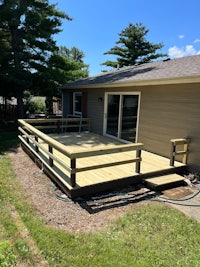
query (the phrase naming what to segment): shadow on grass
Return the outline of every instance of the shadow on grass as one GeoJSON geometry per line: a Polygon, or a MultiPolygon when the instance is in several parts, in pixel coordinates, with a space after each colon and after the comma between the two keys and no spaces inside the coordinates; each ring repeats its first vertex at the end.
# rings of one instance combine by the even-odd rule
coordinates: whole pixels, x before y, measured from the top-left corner
{"type": "Polygon", "coordinates": [[[19,145],[18,138],[18,132],[16,131],[2,131],[4,130],[0,131],[0,154],[2,154],[8,151],[13,150],[11,151],[16,151],[19,145]]]}

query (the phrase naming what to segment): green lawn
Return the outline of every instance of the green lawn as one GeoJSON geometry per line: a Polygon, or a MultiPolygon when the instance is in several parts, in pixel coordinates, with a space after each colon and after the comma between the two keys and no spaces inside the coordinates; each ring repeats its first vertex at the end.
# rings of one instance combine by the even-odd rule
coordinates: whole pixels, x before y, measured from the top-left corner
{"type": "Polygon", "coordinates": [[[23,189],[17,184],[15,174],[12,168],[12,163],[7,155],[7,149],[12,145],[16,144],[16,133],[11,133],[7,134],[0,133],[0,266],[17,266],[16,263],[23,262],[30,266],[39,266],[30,248],[30,246],[20,232],[16,222],[10,215],[10,204],[14,206],[31,235],[42,255],[48,262],[50,266],[69,267],[75,266],[80,267],[85,266],[89,267],[128,266],[134,267],[153,266],[189,266],[193,267],[200,266],[200,223],[192,219],[188,218],[179,212],[159,203],[152,202],[147,205],[136,206],[122,218],[119,219],[116,223],[100,232],[80,234],[71,234],[45,226],[44,222],[36,216],[34,209],[24,196],[23,189]]]}

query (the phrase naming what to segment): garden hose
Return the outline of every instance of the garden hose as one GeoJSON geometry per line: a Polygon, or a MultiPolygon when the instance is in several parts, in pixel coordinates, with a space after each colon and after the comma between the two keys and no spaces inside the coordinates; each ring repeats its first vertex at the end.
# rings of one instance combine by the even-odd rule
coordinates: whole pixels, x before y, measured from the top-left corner
{"type": "Polygon", "coordinates": [[[184,203],[180,203],[183,201],[187,201],[194,198],[195,197],[200,194],[200,188],[197,192],[192,195],[191,196],[179,199],[173,199],[167,198],[160,196],[157,197],[160,199],[151,199],[151,201],[160,202],[166,202],[172,204],[184,206],[199,207],[200,207],[200,204],[196,204],[184,203]]]}
{"type": "MultiPolygon", "coordinates": [[[[172,199],[160,196],[156,196],[158,197],[153,199],[149,197],[143,198],[143,200],[147,200],[155,202],[169,203],[170,204],[185,206],[198,207],[200,207],[200,204],[181,203],[181,202],[186,201],[187,201],[194,198],[198,195],[200,194],[200,188],[198,191],[191,196],[179,199],[172,199]]],[[[62,196],[56,191],[60,189],[52,183],[47,182],[43,179],[38,177],[38,176],[35,171],[35,173],[33,173],[33,177],[34,177],[40,181],[41,181],[50,188],[56,198],[57,199],[66,202],[74,202],[74,201],[69,198],[68,196],[64,195],[62,196]]],[[[125,196],[125,197],[121,199],[123,202],[130,200],[130,193],[125,193],[115,192],[115,194],[111,195],[120,196],[125,196]]],[[[101,202],[97,204],[99,205],[103,205],[107,203],[108,202],[101,202]]],[[[90,202],[92,201],[95,202],[95,198],[94,198],[89,201],[90,202]]],[[[43,167],[40,172],[43,173],[43,167]]],[[[97,197],[97,199],[101,199],[101,197],[97,197]]],[[[87,202],[85,201],[81,199],[81,203],[82,201],[87,202]]],[[[76,202],[80,202],[78,199],[76,202]]]]}
{"type": "MultiPolygon", "coordinates": [[[[44,184],[48,186],[48,188],[50,188],[54,195],[58,200],[61,200],[67,202],[72,202],[72,200],[66,196],[67,195],[61,196],[61,195],[57,193],[58,187],[53,184],[54,183],[50,183],[48,182],[44,180],[46,179],[40,178],[39,177],[37,174],[37,172],[35,172],[31,175],[35,178],[44,184]]],[[[43,173],[43,170],[39,171],[42,173],[43,173]]]]}
{"type": "Polygon", "coordinates": [[[191,199],[195,197],[199,194],[200,194],[200,190],[197,191],[197,192],[192,195],[191,196],[179,199],[173,199],[167,198],[160,196],[158,197],[165,200],[174,201],[186,201],[191,199]]]}
{"type": "Polygon", "coordinates": [[[182,206],[198,207],[200,207],[200,204],[193,204],[185,203],[175,202],[178,200],[172,201],[169,200],[165,199],[167,200],[161,199],[163,200],[159,199],[161,200],[157,199],[150,199],[150,201],[159,202],[172,204],[182,206]]]}

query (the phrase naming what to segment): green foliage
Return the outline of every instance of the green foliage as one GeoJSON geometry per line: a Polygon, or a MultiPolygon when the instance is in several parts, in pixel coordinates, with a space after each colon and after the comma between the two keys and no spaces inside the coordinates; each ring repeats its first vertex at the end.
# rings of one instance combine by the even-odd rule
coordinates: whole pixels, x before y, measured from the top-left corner
{"type": "Polygon", "coordinates": [[[63,57],[71,59],[70,60],[70,61],[83,63],[83,59],[85,55],[84,54],[82,50],[81,52],[78,48],[74,47],[71,47],[73,48],[69,49],[65,46],[60,46],[58,52],[59,55],[63,57]]]}
{"type": "Polygon", "coordinates": [[[42,87],[43,89],[43,95],[52,96],[58,96],[61,94],[58,90],[58,85],[60,85],[67,82],[73,81],[77,79],[84,78],[88,76],[88,65],[87,65],[80,61],[76,61],[70,56],[65,56],[61,55],[58,51],[58,53],[55,53],[49,58],[48,67],[47,69],[40,73],[36,73],[34,76],[34,82],[35,88],[39,88],[42,87]]]}
{"type": "Polygon", "coordinates": [[[45,113],[46,109],[46,106],[44,100],[37,98],[39,99],[37,99],[30,101],[27,107],[28,111],[31,113],[45,113]]]}
{"type": "Polygon", "coordinates": [[[8,0],[0,0],[0,53],[0,87],[3,88],[3,95],[16,96],[18,100],[19,117],[23,117],[23,91],[28,88],[33,90],[35,75],[39,76],[40,73],[47,72],[49,65],[49,60],[54,52],[58,49],[52,35],[59,33],[61,30],[62,19],[71,19],[64,13],[56,10],[56,5],[50,5],[48,0],[32,0],[28,1],[8,0]]]}
{"type": "Polygon", "coordinates": [[[16,257],[13,251],[13,249],[11,245],[8,241],[4,241],[0,242],[0,266],[3,267],[8,267],[17,266],[16,263],[16,257]]]}
{"type": "Polygon", "coordinates": [[[83,63],[83,52],[74,47],[70,50],[68,54],[64,56],[58,53],[59,50],[53,37],[60,32],[63,19],[72,20],[68,15],[56,9],[56,5],[50,4],[48,0],[31,0],[27,1],[9,0],[0,0],[0,80],[1,94],[7,98],[13,96],[17,97],[18,103],[18,118],[24,117],[23,94],[26,89],[31,90],[32,95],[43,95],[51,97],[61,95],[58,89],[58,85],[80,78],[88,76],[88,66],[83,63]]]}
{"type": "Polygon", "coordinates": [[[34,74],[34,86],[36,94],[41,94],[41,87],[42,89],[42,95],[46,96],[49,104],[47,108],[50,114],[53,108],[52,105],[52,96],[61,97],[61,93],[58,89],[59,85],[79,79],[83,78],[88,77],[89,73],[88,69],[88,65],[84,63],[83,59],[85,54],[77,48],[72,46],[71,50],[64,46],[60,46],[58,50],[53,53],[49,59],[48,68],[42,72],[34,74]]]}
{"type": "Polygon", "coordinates": [[[149,31],[142,23],[136,23],[135,25],[130,23],[128,27],[127,27],[119,33],[119,39],[116,43],[117,45],[112,48],[107,52],[103,53],[106,55],[108,54],[117,56],[116,61],[112,61],[110,60],[103,63],[102,65],[109,66],[113,68],[133,65],[138,64],[146,63],[161,57],[168,56],[165,54],[155,52],[163,47],[163,43],[154,44],[146,40],[146,36],[149,31]]]}
{"type": "Polygon", "coordinates": [[[74,80],[88,77],[89,73],[88,69],[88,65],[84,63],[84,56],[85,56],[83,52],[77,48],[75,47],[71,47],[73,48],[69,49],[65,46],[60,46],[58,52],[54,55],[60,56],[70,67],[68,68],[68,72],[63,73],[68,76],[65,77],[65,82],[66,80],[70,81],[74,81],[74,80]]]}

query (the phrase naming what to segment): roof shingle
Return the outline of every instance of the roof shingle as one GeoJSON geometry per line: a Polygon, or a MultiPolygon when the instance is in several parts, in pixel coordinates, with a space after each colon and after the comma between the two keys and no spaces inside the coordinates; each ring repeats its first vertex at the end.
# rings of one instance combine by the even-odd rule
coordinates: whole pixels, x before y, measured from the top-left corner
{"type": "Polygon", "coordinates": [[[96,76],[90,77],[67,84],[62,87],[64,88],[72,88],[77,86],[98,85],[102,84],[119,83],[131,83],[141,81],[145,81],[167,79],[186,77],[199,76],[200,74],[200,55],[191,56],[161,61],[148,63],[126,67],[120,69],[102,73],[102,74],[96,76]]]}

